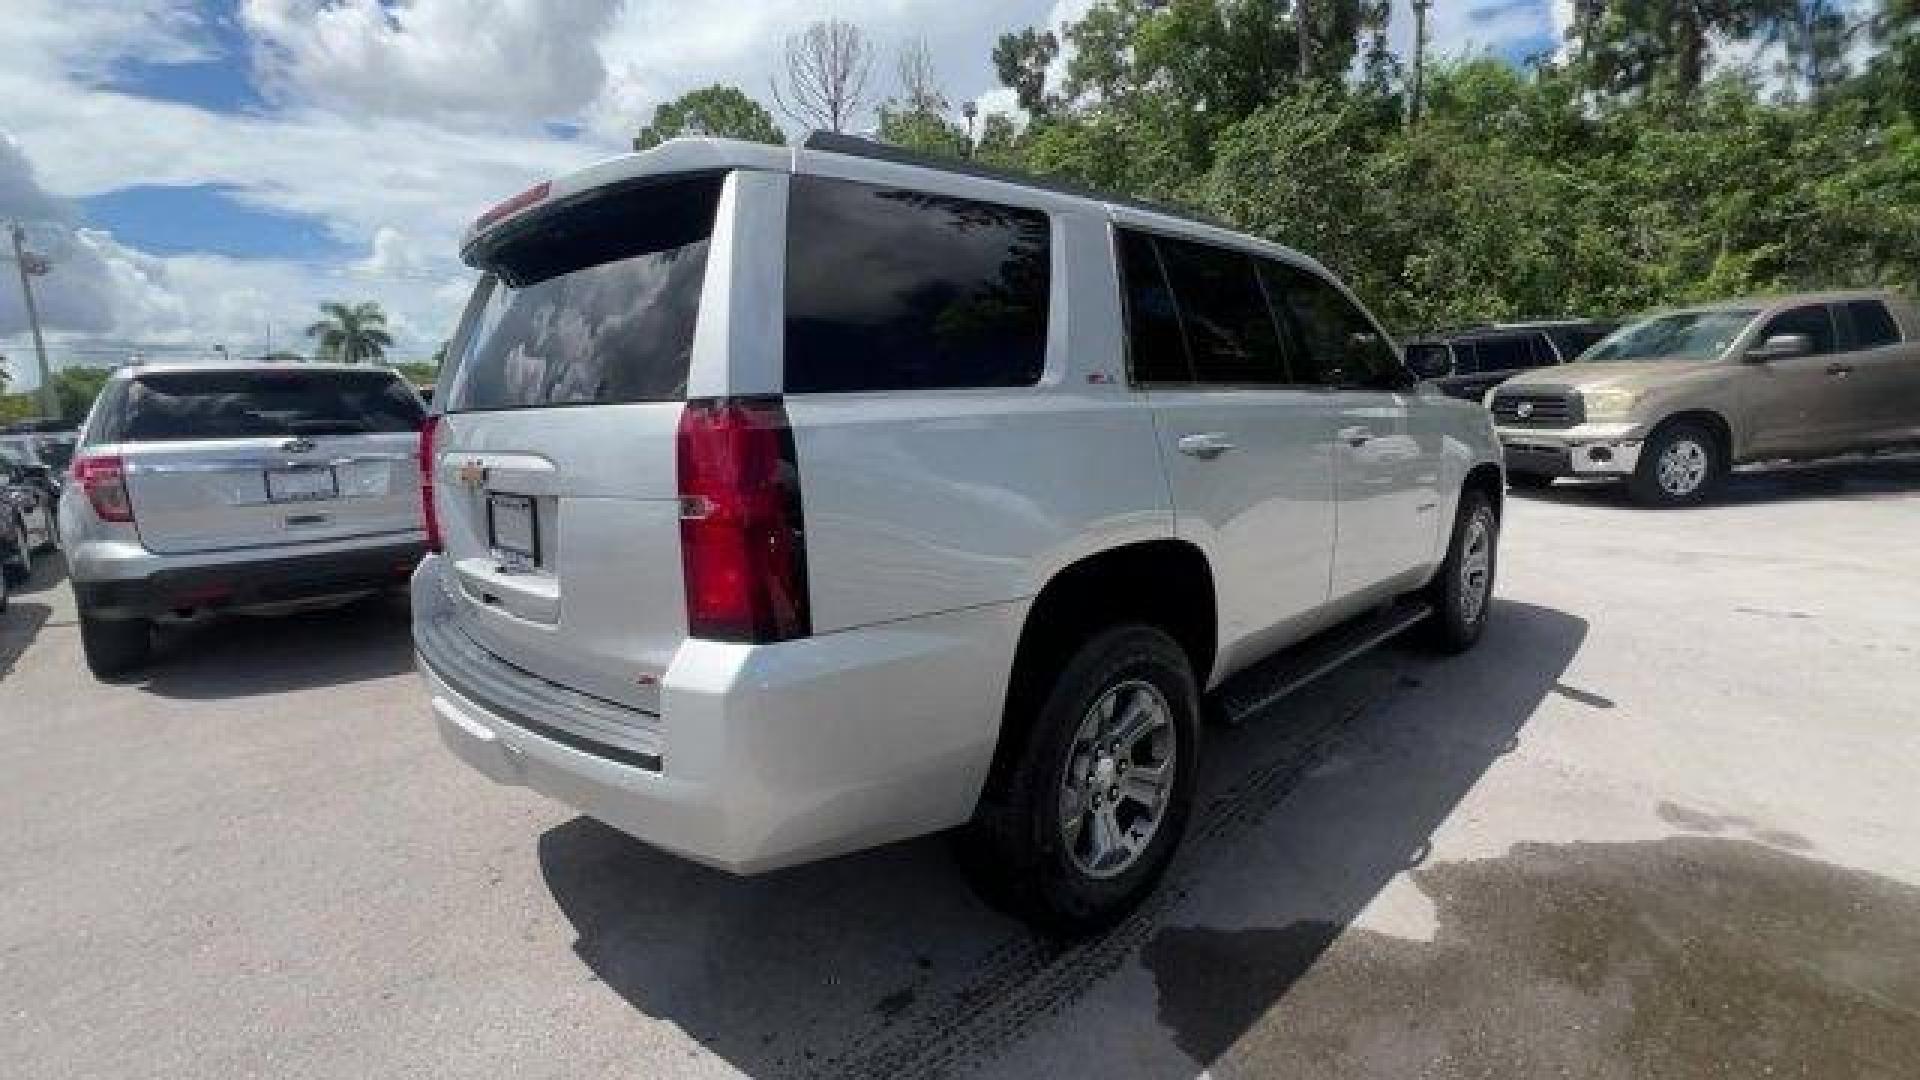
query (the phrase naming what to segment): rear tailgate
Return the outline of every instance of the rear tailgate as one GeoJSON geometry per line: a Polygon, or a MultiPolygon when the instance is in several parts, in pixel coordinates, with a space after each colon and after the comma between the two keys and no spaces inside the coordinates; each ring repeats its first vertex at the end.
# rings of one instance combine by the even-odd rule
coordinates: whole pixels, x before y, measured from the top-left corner
{"type": "Polygon", "coordinates": [[[704,174],[660,179],[616,190],[532,217],[479,256],[487,274],[438,390],[446,407],[434,437],[435,502],[444,544],[447,587],[461,631],[497,659],[542,678],[625,706],[657,712],[659,680],[686,634],[675,449],[721,176],[704,174]]]}
{"type": "Polygon", "coordinates": [[[144,546],[163,555],[406,533],[423,527],[412,459],[422,412],[416,398],[390,372],[284,369],[218,370],[157,372],[136,377],[129,387],[124,431],[118,434],[136,526],[144,546]]]}

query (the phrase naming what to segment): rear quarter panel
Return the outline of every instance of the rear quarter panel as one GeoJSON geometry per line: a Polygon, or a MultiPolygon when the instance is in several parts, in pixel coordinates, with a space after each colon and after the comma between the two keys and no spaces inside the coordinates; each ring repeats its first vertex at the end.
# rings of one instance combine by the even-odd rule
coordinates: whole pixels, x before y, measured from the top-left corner
{"type": "Polygon", "coordinates": [[[1123,395],[998,390],[888,395],[827,395],[787,399],[801,467],[814,628],[821,632],[1020,599],[1035,594],[1058,569],[1096,550],[1171,534],[1171,512],[1148,411],[1123,395]]]}

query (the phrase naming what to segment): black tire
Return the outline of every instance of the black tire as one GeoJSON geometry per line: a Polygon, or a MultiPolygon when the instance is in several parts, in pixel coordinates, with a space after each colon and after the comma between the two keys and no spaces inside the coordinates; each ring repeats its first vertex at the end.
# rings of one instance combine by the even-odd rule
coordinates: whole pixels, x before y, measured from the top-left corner
{"type": "MultiPolygon", "coordinates": [[[[1199,696],[1188,656],[1175,641],[1157,628],[1136,624],[1105,629],[1074,651],[1040,701],[1031,723],[1020,727],[1012,715],[1007,720],[1020,741],[990,779],[972,822],[956,837],[960,861],[974,887],[990,904],[1048,931],[1073,935],[1095,932],[1120,920],[1152,891],[1175,853],[1190,813],[1195,783],[1199,734],[1199,696]],[[1171,776],[1158,824],[1143,847],[1108,877],[1083,869],[1078,844],[1071,851],[1061,811],[1070,766],[1092,761],[1076,752],[1081,728],[1109,693],[1142,695],[1142,683],[1157,691],[1170,722],[1160,727],[1172,740],[1171,776]]],[[[1079,821],[1087,829],[1101,803],[1093,802],[1079,821]]],[[[1112,778],[1112,756],[1100,764],[1112,778]]],[[[1140,803],[1112,803],[1138,809],[1140,803]]]]}
{"type": "Polygon", "coordinates": [[[1425,623],[1425,637],[1430,645],[1446,653],[1460,653],[1472,647],[1480,639],[1491,611],[1498,566],[1499,519],[1486,495],[1470,490],[1462,493],[1446,557],[1426,591],[1435,612],[1425,623]],[[1484,567],[1474,574],[1466,573],[1470,559],[1476,562],[1476,546],[1484,542],[1484,567]]]}
{"type": "Polygon", "coordinates": [[[1680,421],[1660,427],[1644,444],[1635,471],[1628,484],[1630,494],[1636,501],[1645,505],[1670,507],[1696,504],[1708,497],[1717,487],[1726,474],[1726,453],[1716,433],[1704,425],[1688,421],[1680,421]],[[1697,482],[1689,486],[1663,481],[1661,464],[1671,452],[1691,457],[1681,448],[1683,444],[1691,444],[1697,450],[1701,464],[1697,482]]]}
{"type": "Polygon", "coordinates": [[[1550,474],[1509,471],[1507,477],[1509,487],[1516,490],[1527,491],[1538,491],[1548,489],[1557,478],[1550,474]]]}
{"type": "Polygon", "coordinates": [[[100,619],[82,611],[79,618],[83,651],[88,668],[97,679],[110,680],[121,678],[143,666],[149,658],[152,645],[150,624],[145,620],[120,620],[100,619]]]}
{"type": "Polygon", "coordinates": [[[25,585],[31,579],[33,562],[32,546],[24,521],[16,516],[13,527],[15,539],[0,569],[10,586],[18,588],[25,585]]]}

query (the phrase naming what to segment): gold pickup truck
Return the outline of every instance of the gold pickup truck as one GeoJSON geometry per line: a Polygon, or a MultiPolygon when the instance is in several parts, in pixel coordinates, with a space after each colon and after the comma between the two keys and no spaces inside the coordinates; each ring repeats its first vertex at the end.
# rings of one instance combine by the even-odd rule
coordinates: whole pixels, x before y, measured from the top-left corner
{"type": "Polygon", "coordinates": [[[1542,487],[1563,476],[1623,478],[1638,501],[1659,505],[1691,504],[1707,495],[1732,467],[1763,461],[1806,460],[1920,444],[1920,313],[1906,297],[1888,291],[1847,291],[1735,301],[1656,314],[1631,323],[1585,351],[1573,363],[1529,372],[1496,387],[1486,398],[1503,446],[1510,484],[1518,488],[1542,487]]]}

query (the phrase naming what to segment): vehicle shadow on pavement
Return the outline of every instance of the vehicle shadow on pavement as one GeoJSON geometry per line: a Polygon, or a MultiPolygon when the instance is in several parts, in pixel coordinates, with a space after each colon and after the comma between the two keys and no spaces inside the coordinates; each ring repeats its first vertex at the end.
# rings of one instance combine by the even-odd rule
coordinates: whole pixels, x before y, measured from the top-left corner
{"type": "Polygon", "coordinates": [[[752,1076],[906,1076],[954,1074],[991,1063],[1008,1075],[1174,1075],[1204,1068],[1273,1005],[1394,877],[1424,861],[1431,835],[1495,760],[1510,751],[1543,698],[1556,692],[1588,629],[1576,616],[1503,600],[1478,650],[1442,660],[1409,646],[1392,646],[1336,672],[1243,727],[1208,729],[1201,787],[1185,847],[1160,890],[1131,918],[1097,939],[1065,943],[1036,935],[974,900],[936,837],[757,878],[735,879],[662,854],[588,818],[576,818],[543,834],[538,849],[547,884],[578,935],[574,949],[594,975],[644,1014],[669,1020],[733,1067],[752,1076]],[[1199,1037],[1155,999],[1146,964],[1159,969],[1192,926],[1295,925],[1308,920],[1324,929],[1261,959],[1264,975],[1207,1008],[1199,1037]],[[1081,997],[1100,993],[1099,1033],[1071,1033],[1072,1060],[1023,1057],[1022,1036],[1081,997]]]}
{"type": "Polygon", "coordinates": [[[52,605],[31,598],[52,590],[65,580],[65,567],[59,551],[50,551],[36,556],[32,574],[26,582],[10,589],[11,597],[7,608],[0,612],[0,679],[4,679],[50,620],[53,612],[52,605]]]}
{"type": "Polygon", "coordinates": [[[142,673],[145,691],[169,698],[203,700],[283,693],[324,686],[334,686],[395,675],[413,668],[410,625],[404,601],[379,595],[336,608],[274,617],[227,616],[203,623],[161,629],[151,663],[142,673]]]}
{"type": "MultiPolygon", "coordinates": [[[[1797,464],[1763,466],[1734,472],[1723,480],[1720,489],[1704,502],[1704,507],[1814,501],[1892,500],[1920,495],[1920,455],[1901,454],[1797,464]]],[[[1512,492],[1515,497],[1579,505],[1609,505],[1671,513],[1671,508],[1643,507],[1629,499],[1624,483],[1562,481],[1545,490],[1512,492]]]]}

